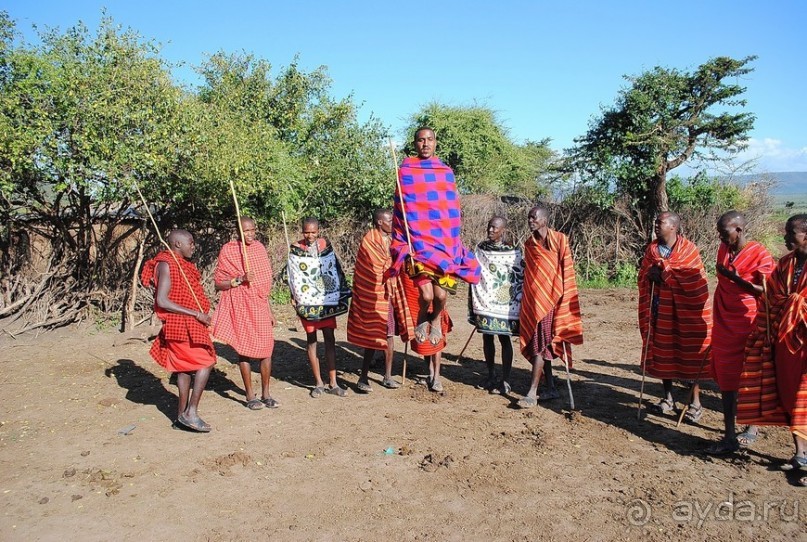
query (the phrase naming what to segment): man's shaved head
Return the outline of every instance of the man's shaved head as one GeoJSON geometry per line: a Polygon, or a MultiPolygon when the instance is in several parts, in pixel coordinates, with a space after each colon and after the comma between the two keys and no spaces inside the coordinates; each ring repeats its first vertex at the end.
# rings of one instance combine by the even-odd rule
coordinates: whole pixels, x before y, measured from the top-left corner
{"type": "Polygon", "coordinates": [[[660,214],[659,218],[662,222],[669,221],[675,228],[676,232],[680,231],[680,227],[681,223],[680,217],[678,214],[671,211],[665,211],[660,214]]]}
{"type": "Polygon", "coordinates": [[[745,228],[746,224],[746,220],[743,214],[735,210],[730,210],[722,215],[718,220],[718,224],[721,224],[726,226],[733,225],[740,228],[745,228]]]}
{"type": "Polygon", "coordinates": [[[187,242],[192,240],[193,236],[187,230],[181,229],[173,229],[169,234],[167,238],[168,244],[172,247],[174,247],[176,242],[187,242]]]}
{"type": "Polygon", "coordinates": [[[374,225],[387,216],[393,213],[388,209],[379,208],[374,210],[373,217],[373,223],[374,225]]]}

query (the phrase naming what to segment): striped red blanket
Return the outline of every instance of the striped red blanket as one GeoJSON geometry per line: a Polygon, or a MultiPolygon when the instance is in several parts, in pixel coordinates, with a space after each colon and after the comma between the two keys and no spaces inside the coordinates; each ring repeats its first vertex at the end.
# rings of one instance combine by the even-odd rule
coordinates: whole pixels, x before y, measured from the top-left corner
{"type": "Polygon", "coordinates": [[[573,261],[566,234],[549,229],[547,237],[548,248],[544,247],[531,235],[525,243],[523,252],[524,270],[523,289],[519,321],[521,354],[529,360],[533,355],[530,346],[539,322],[554,308],[552,326],[552,349],[557,357],[565,349],[571,366],[570,344],[583,344],[581,315],[573,261]]]}
{"type": "Polygon", "coordinates": [[[347,326],[347,339],[350,343],[363,348],[378,350],[386,350],[389,310],[392,303],[394,317],[403,340],[407,342],[414,332],[413,325],[399,277],[389,278],[386,282],[382,281],[383,272],[391,265],[391,256],[389,250],[389,238],[377,229],[373,228],[365,234],[358,249],[354,271],[352,297],[347,326]]]}
{"type": "MultiPolygon", "coordinates": [[[[713,301],[713,328],[712,332],[711,367],[712,374],[722,391],[737,391],[739,384],[739,379],[743,363],[746,341],[754,326],[755,319],[758,311],[758,297],[750,293],[726,276],[718,273],[718,282],[713,301]]],[[[735,272],[742,279],[755,284],[760,285],[765,277],[770,274],[774,267],[774,260],[764,246],[755,241],[749,241],[736,255],[732,261],[730,250],[724,242],[720,244],[716,262],[735,272]]]]}
{"type": "MultiPolygon", "coordinates": [[[[256,240],[245,246],[250,269],[255,278],[250,282],[221,292],[219,303],[213,316],[212,329],[213,336],[229,345],[241,356],[259,359],[271,357],[274,344],[274,334],[270,319],[269,296],[272,286],[272,268],[264,245],[256,240]]],[[[214,275],[214,281],[221,282],[245,275],[241,241],[230,241],[221,248],[214,275]]]]}
{"type": "Polygon", "coordinates": [[[480,271],[474,255],[462,245],[460,237],[461,231],[461,213],[454,175],[451,169],[435,157],[429,159],[405,158],[398,171],[401,193],[396,185],[394,200],[393,227],[391,249],[393,261],[391,268],[395,274],[399,272],[409,252],[401,202],[405,208],[414,259],[432,271],[444,275],[453,275],[474,285],[479,281],[480,271]]]}
{"type": "Polygon", "coordinates": [[[651,324],[651,310],[653,301],[650,297],[650,282],[647,278],[648,271],[656,265],[661,267],[663,284],[655,286],[654,296],[658,299],[658,308],[652,331],[646,359],[648,375],[663,379],[708,380],[708,367],[703,364],[703,371],[700,370],[710,344],[712,319],[706,273],[697,248],[695,244],[679,235],[668,259],[660,255],[657,241],[650,243],[646,249],[638,276],[639,296],[638,314],[639,327],[643,342],[647,340],[648,328],[651,324]]]}
{"type": "Polygon", "coordinates": [[[780,260],[767,282],[768,287],[765,299],[768,309],[762,303],[757,317],[756,328],[748,338],[746,349],[746,357],[741,376],[738,398],[738,422],[759,425],[789,425],[792,432],[807,439],[807,350],[804,345],[807,340],[807,263],[803,268],[798,281],[794,284],[796,257],[792,252],[780,260]]]}
{"type": "MultiPolygon", "coordinates": [[[[453,330],[453,323],[447,311],[443,310],[441,314],[441,326],[443,337],[437,345],[433,345],[428,341],[419,344],[414,339],[414,328],[410,334],[411,339],[410,344],[414,352],[423,356],[429,356],[440,352],[446,347],[448,334],[453,330]]],[[[417,321],[419,314],[419,289],[407,274],[403,273],[400,278],[407,304],[411,311],[411,322],[417,321]]],[[[427,312],[431,312],[432,306],[430,303],[427,312]]]]}

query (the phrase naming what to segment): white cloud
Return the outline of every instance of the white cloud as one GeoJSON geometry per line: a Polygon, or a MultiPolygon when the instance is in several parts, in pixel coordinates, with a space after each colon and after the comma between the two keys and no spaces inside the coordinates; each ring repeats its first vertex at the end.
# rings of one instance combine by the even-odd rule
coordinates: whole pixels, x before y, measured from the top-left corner
{"type": "Polygon", "coordinates": [[[781,140],[770,138],[757,139],[752,137],[748,143],[748,147],[737,156],[735,160],[739,162],[754,160],[757,164],[754,169],[758,171],[778,172],[807,171],[807,147],[793,148],[785,146],[781,140]]]}

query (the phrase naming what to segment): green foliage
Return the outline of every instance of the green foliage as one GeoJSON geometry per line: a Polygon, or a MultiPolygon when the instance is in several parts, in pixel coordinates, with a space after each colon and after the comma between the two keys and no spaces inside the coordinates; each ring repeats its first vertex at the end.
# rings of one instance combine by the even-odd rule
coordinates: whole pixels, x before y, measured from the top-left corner
{"type": "Polygon", "coordinates": [[[592,262],[587,265],[578,263],[576,267],[577,279],[580,287],[589,288],[607,288],[616,286],[620,287],[635,288],[638,280],[638,269],[633,263],[623,262],[618,263],[615,269],[605,263],[596,263],[592,262]]]}
{"type": "Polygon", "coordinates": [[[271,291],[270,296],[271,305],[274,306],[289,305],[292,299],[290,290],[288,286],[285,282],[278,281],[274,285],[271,291]]]}
{"type": "Polygon", "coordinates": [[[748,202],[743,201],[743,194],[740,188],[736,185],[724,182],[714,178],[710,178],[702,172],[686,180],[674,175],[668,182],[667,187],[671,208],[681,210],[693,210],[706,211],[713,208],[728,210],[746,207],[748,202]]]}
{"type": "Polygon", "coordinates": [[[589,288],[603,288],[611,286],[609,275],[608,265],[603,263],[590,263],[586,265],[577,264],[576,274],[580,287],[589,288]]]}
{"type": "MultiPolygon", "coordinates": [[[[389,205],[394,187],[393,169],[385,144],[387,130],[376,118],[360,124],[352,96],[337,100],[330,96],[331,82],[324,67],[305,73],[294,61],[274,75],[268,62],[248,54],[217,53],[199,68],[205,83],[197,90],[185,89],[175,84],[157,46],[131,30],[119,28],[105,15],[95,32],[80,24],[66,30],[42,32],[37,46],[21,42],[8,15],[0,11],[0,219],[9,232],[24,230],[49,240],[60,276],[51,280],[66,286],[78,297],[72,307],[88,307],[96,296],[99,304],[126,298],[121,290],[135,271],[116,260],[127,240],[140,226],[125,222],[132,206],[140,207],[134,184],[141,188],[163,232],[176,225],[203,232],[232,222],[235,212],[230,186],[234,185],[242,211],[264,222],[278,222],[284,211],[290,223],[309,213],[326,220],[336,217],[367,218],[374,207],[389,205]]],[[[0,266],[7,275],[14,265],[9,243],[0,243],[0,266]]]]}
{"type": "Polygon", "coordinates": [[[666,174],[692,158],[711,159],[715,150],[733,154],[743,148],[755,119],[753,114],[745,112],[712,111],[721,106],[734,111],[746,105],[745,100],[739,98],[747,89],[737,84],[727,82],[752,72],[747,65],[757,57],[750,56],[739,60],[717,56],[690,73],[658,67],[634,77],[625,77],[632,85],[620,92],[613,107],[605,109],[598,118],[591,121],[589,131],[576,141],[576,147],[567,151],[566,169],[577,172],[583,181],[600,185],[632,198],[634,205],[642,210],[644,223],[652,223],[648,219],[659,211],[668,209],[666,174]]]}
{"type": "Polygon", "coordinates": [[[434,130],[438,140],[437,155],[454,170],[459,188],[463,193],[485,193],[517,195],[531,199],[546,192],[545,187],[539,183],[541,174],[545,172],[553,156],[548,140],[517,145],[511,141],[506,129],[497,118],[495,112],[488,108],[480,106],[447,106],[432,102],[411,117],[406,133],[407,142],[403,151],[414,155],[413,138],[416,128],[427,126],[434,130]]]}
{"type": "Polygon", "coordinates": [[[211,181],[232,179],[245,203],[246,211],[266,218],[277,219],[283,209],[291,220],[310,214],[326,220],[339,216],[364,216],[374,207],[388,204],[392,194],[392,169],[383,146],[386,129],[375,118],[362,125],[357,120],[356,106],[350,98],[335,100],[329,96],[330,80],[323,66],[307,74],[300,70],[296,60],[274,79],[270,77],[271,65],[250,55],[229,55],[220,52],[214,55],[199,70],[206,82],[199,94],[200,101],[208,107],[212,125],[209,129],[221,136],[209,149],[210,154],[201,160],[209,166],[211,181]]]}
{"type": "Polygon", "coordinates": [[[628,287],[632,288],[635,287],[638,281],[638,269],[635,264],[627,262],[621,262],[617,265],[613,280],[614,285],[624,287],[628,287]]]}

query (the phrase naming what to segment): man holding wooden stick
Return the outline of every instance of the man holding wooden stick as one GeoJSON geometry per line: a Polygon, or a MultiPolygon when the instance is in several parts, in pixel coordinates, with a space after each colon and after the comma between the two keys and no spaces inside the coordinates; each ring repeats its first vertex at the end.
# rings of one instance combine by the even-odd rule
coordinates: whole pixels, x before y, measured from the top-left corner
{"type": "Polygon", "coordinates": [[[704,370],[711,339],[712,311],[708,302],[709,294],[706,274],[697,246],[680,234],[680,217],[674,212],[662,212],[655,220],[654,228],[656,239],[647,246],[641,265],[638,278],[639,294],[638,312],[640,332],[644,342],[650,337],[645,363],[647,374],[662,379],[664,396],[653,408],[657,413],[667,415],[676,413],[676,405],[672,392],[674,378],[691,382],[691,401],[686,412],[687,420],[694,423],[701,419],[703,411],[700,401],[698,381],[708,377],[708,372],[704,370]]]}
{"type": "Polygon", "coordinates": [[[166,244],[171,248],[162,251],[146,262],[141,273],[141,282],[145,287],[156,287],[154,310],[163,325],[150,351],[152,358],[167,370],[176,374],[179,394],[177,425],[199,432],[209,432],[212,428],[198,416],[197,408],[216,359],[216,355],[207,327],[212,322],[209,315],[210,305],[200,281],[201,275],[195,265],[189,261],[195,250],[194,238],[187,230],[178,229],[169,233],[166,244]]]}
{"type": "Polygon", "coordinates": [[[571,365],[571,344],[583,344],[582,323],[574,265],[567,236],[548,227],[549,213],[545,205],[537,205],[528,212],[528,225],[532,233],[524,244],[523,256],[524,266],[523,290],[519,320],[520,346],[521,353],[532,364],[531,383],[527,395],[516,403],[519,408],[530,408],[536,406],[538,401],[559,398],[551,371],[551,363],[554,358],[561,357],[566,367],[571,403],[574,404],[567,372],[571,365]],[[541,377],[546,374],[547,392],[539,397],[537,392],[541,377]]]}
{"type": "Polygon", "coordinates": [[[393,262],[384,275],[385,279],[397,276],[406,263],[406,273],[402,280],[411,309],[416,312],[413,349],[426,358],[429,365],[429,388],[440,393],[443,389],[440,379],[440,354],[446,344],[446,336],[452,325],[445,309],[447,292],[455,291],[458,278],[475,285],[480,279],[479,265],[473,254],[462,245],[460,237],[462,224],[458,193],[453,171],[435,156],[437,142],[434,130],[424,127],[415,131],[413,143],[418,156],[405,158],[398,171],[394,202],[391,251],[393,262]]]}
{"type": "Polygon", "coordinates": [[[408,341],[413,333],[412,321],[399,277],[382,280],[383,274],[392,262],[389,248],[392,225],[392,212],[385,209],[377,209],[373,215],[373,226],[363,237],[357,253],[354,271],[352,297],[347,326],[347,341],[364,349],[362,370],[356,389],[364,394],[372,391],[368,376],[370,365],[376,352],[381,351],[385,353],[384,375],[381,385],[392,390],[401,386],[391,376],[394,348],[394,337],[399,334],[403,341],[408,341]]]}
{"type": "Polygon", "coordinates": [[[762,283],[774,268],[774,259],[761,243],[747,239],[745,217],[737,211],[730,211],[720,216],[716,226],[721,243],[718,251],[716,265],[718,283],[714,294],[711,360],[711,371],[721,391],[725,431],[722,440],[707,448],[706,452],[715,455],[729,454],[744,446],[750,446],[758,437],[758,428],[750,425],[741,435],[736,435],[735,421],[737,404],[737,392],[744,359],[745,345],[749,335],[755,328],[755,320],[759,311],[758,303],[763,293],[762,283]]]}
{"type": "Polygon", "coordinates": [[[274,331],[275,320],[269,298],[272,287],[272,268],[264,245],[256,239],[256,222],[250,217],[241,217],[239,232],[241,239],[228,242],[220,250],[214,277],[216,291],[221,292],[220,300],[213,317],[212,332],[213,336],[231,346],[239,356],[238,364],[245,388],[246,406],[251,410],[259,410],[265,407],[275,408],[280,405],[270,394],[271,360],[274,344],[274,331]],[[260,400],[252,388],[251,359],[259,360],[261,383],[261,395],[260,400]]]}

